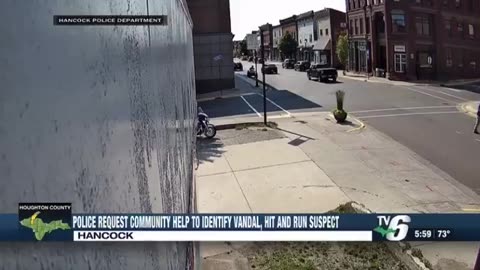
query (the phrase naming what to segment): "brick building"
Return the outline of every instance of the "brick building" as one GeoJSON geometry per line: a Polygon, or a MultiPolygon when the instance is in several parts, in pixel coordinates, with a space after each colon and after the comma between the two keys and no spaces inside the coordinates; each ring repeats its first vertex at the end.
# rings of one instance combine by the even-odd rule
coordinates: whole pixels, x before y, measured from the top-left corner
{"type": "Polygon", "coordinates": [[[444,80],[480,77],[480,1],[474,0],[347,0],[347,20],[349,32],[349,70],[363,73],[376,71],[376,69],[384,70],[387,77],[396,80],[444,80]]]}
{"type": "MultiPolygon", "coordinates": [[[[265,60],[271,60],[271,55],[273,48],[273,29],[271,24],[267,23],[267,24],[260,26],[261,34],[263,34],[263,36],[264,56],[265,60]]],[[[259,57],[261,57],[261,53],[260,51],[259,57]]]]}
{"type": "MultiPolygon", "coordinates": [[[[284,35],[288,33],[290,33],[294,39],[298,42],[298,32],[297,17],[298,16],[294,15],[293,16],[280,20],[280,24],[282,29],[282,35],[284,35]]],[[[288,58],[294,58],[297,56],[293,55],[283,55],[283,57],[288,58]]]]}
{"type": "Polygon", "coordinates": [[[234,88],[233,55],[233,35],[231,31],[230,13],[229,0],[187,0],[188,6],[193,22],[194,51],[196,87],[197,93],[202,93],[227,89],[234,88]]]}

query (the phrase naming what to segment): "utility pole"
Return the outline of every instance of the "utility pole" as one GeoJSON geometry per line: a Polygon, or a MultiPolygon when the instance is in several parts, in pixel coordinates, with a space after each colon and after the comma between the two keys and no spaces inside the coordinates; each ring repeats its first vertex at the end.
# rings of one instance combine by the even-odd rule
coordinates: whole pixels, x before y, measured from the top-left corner
{"type": "Polygon", "coordinates": [[[264,125],[267,125],[267,112],[266,93],[266,87],[265,76],[264,67],[265,63],[264,54],[264,42],[263,31],[262,27],[260,27],[260,31],[261,47],[262,66],[261,73],[262,71],[263,85],[263,97],[264,115],[264,125]]]}

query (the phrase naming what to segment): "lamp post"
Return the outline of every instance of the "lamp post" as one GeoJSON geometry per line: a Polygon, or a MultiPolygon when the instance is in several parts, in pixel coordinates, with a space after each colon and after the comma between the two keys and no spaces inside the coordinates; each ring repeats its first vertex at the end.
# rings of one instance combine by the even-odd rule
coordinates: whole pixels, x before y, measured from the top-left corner
{"type": "Polygon", "coordinates": [[[264,54],[264,43],[263,30],[261,26],[260,28],[260,36],[261,42],[260,40],[261,46],[261,56],[263,61],[262,62],[262,67],[261,72],[262,70],[263,86],[263,97],[264,115],[264,125],[267,125],[267,112],[266,93],[266,87],[265,76],[264,67],[265,63],[264,54]]]}
{"type": "Polygon", "coordinates": [[[258,77],[257,62],[257,50],[255,49],[254,53],[255,69],[255,73],[256,87],[260,86],[258,84],[258,77]]]}

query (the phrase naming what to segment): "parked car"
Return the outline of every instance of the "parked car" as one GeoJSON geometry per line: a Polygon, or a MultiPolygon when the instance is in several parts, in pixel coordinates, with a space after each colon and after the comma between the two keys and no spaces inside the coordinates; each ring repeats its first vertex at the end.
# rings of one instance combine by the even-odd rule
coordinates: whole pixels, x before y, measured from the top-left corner
{"type": "Polygon", "coordinates": [[[286,69],[284,68],[289,69],[294,68],[295,64],[295,61],[292,59],[285,59],[283,63],[282,64],[282,68],[283,68],[286,69]]]}
{"type": "Polygon", "coordinates": [[[316,78],[318,81],[322,82],[327,81],[331,79],[334,82],[336,82],[338,75],[336,68],[330,67],[329,65],[321,64],[313,64],[307,71],[307,76],[310,81],[312,78],[316,78]]]}
{"type": "Polygon", "coordinates": [[[258,58],[257,61],[258,64],[263,64],[264,63],[264,59],[262,58],[258,58]]]}
{"type": "Polygon", "coordinates": [[[253,66],[251,68],[247,70],[247,77],[249,77],[255,79],[257,75],[255,70],[253,66]]]}
{"type": "Polygon", "coordinates": [[[266,74],[278,74],[278,69],[276,65],[274,64],[265,64],[263,68],[262,67],[262,72],[266,74]]]}
{"type": "Polygon", "coordinates": [[[294,70],[297,71],[305,71],[310,68],[310,62],[306,61],[298,61],[294,66],[294,70]]]}
{"type": "Polygon", "coordinates": [[[241,59],[243,61],[247,61],[248,60],[248,56],[242,56],[241,59]]]}
{"type": "Polygon", "coordinates": [[[234,71],[243,71],[243,67],[242,63],[238,62],[236,63],[234,63],[234,71]]]}
{"type": "Polygon", "coordinates": [[[252,56],[248,57],[248,61],[251,62],[255,61],[254,60],[254,58],[255,57],[252,56]]]}

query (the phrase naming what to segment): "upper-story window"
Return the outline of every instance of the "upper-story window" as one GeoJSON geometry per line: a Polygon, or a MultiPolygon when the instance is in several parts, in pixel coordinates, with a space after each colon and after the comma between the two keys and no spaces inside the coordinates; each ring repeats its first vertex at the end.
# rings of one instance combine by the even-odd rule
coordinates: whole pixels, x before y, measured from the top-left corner
{"type": "Polygon", "coordinates": [[[323,29],[319,29],[319,35],[322,36],[323,36],[323,29]]]}
{"type": "Polygon", "coordinates": [[[469,35],[471,39],[472,37],[472,40],[475,36],[474,25],[470,24],[468,25],[469,29],[469,35]]]}
{"type": "Polygon", "coordinates": [[[463,38],[463,31],[464,31],[463,27],[463,23],[459,22],[458,24],[457,22],[457,30],[459,34],[459,36],[463,38]]]}
{"type": "Polygon", "coordinates": [[[310,34],[309,37],[309,41],[311,44],[312,40],[312,34],[310,34]]]}
{"type": "Polygon", "coordinates": [[[416,17],[416,31],[418,35],[430,36],[431,31],[431,27],[430,18],[428,15],[420,15],[416,17]]]}
{"type": "Polygon", "coordinates": [[[328,36],[329,34],[329,29],[327,29],[329,28],[325,29],[325,35],[328,36]]]}
{"type": "Polygon", "coordinates": [[[406,30],[406,26],[405,13],[401,10],[392,10],[391,14],[392,18],[392,31],[395,32],[405,32],[406,30]]]}
{"type": "Polygon", "coordinates": [[[445,23],[445,29],[449,37],[450,36],[452,35],[452,31],[451,26],[452,22],[450,20],[446,20],[445,23]]]}
{"type": "Polygon", "coordinates": [[[353,34],[358,35],[358,19],[355,19],[355,23],[354,27],[355,29],[355,33],[353,34]]]}
{"type": "Polygon", "coordinates": [[[461,6],[461,0],[455,0],[455,5],[457,8],[461,6]]]}

